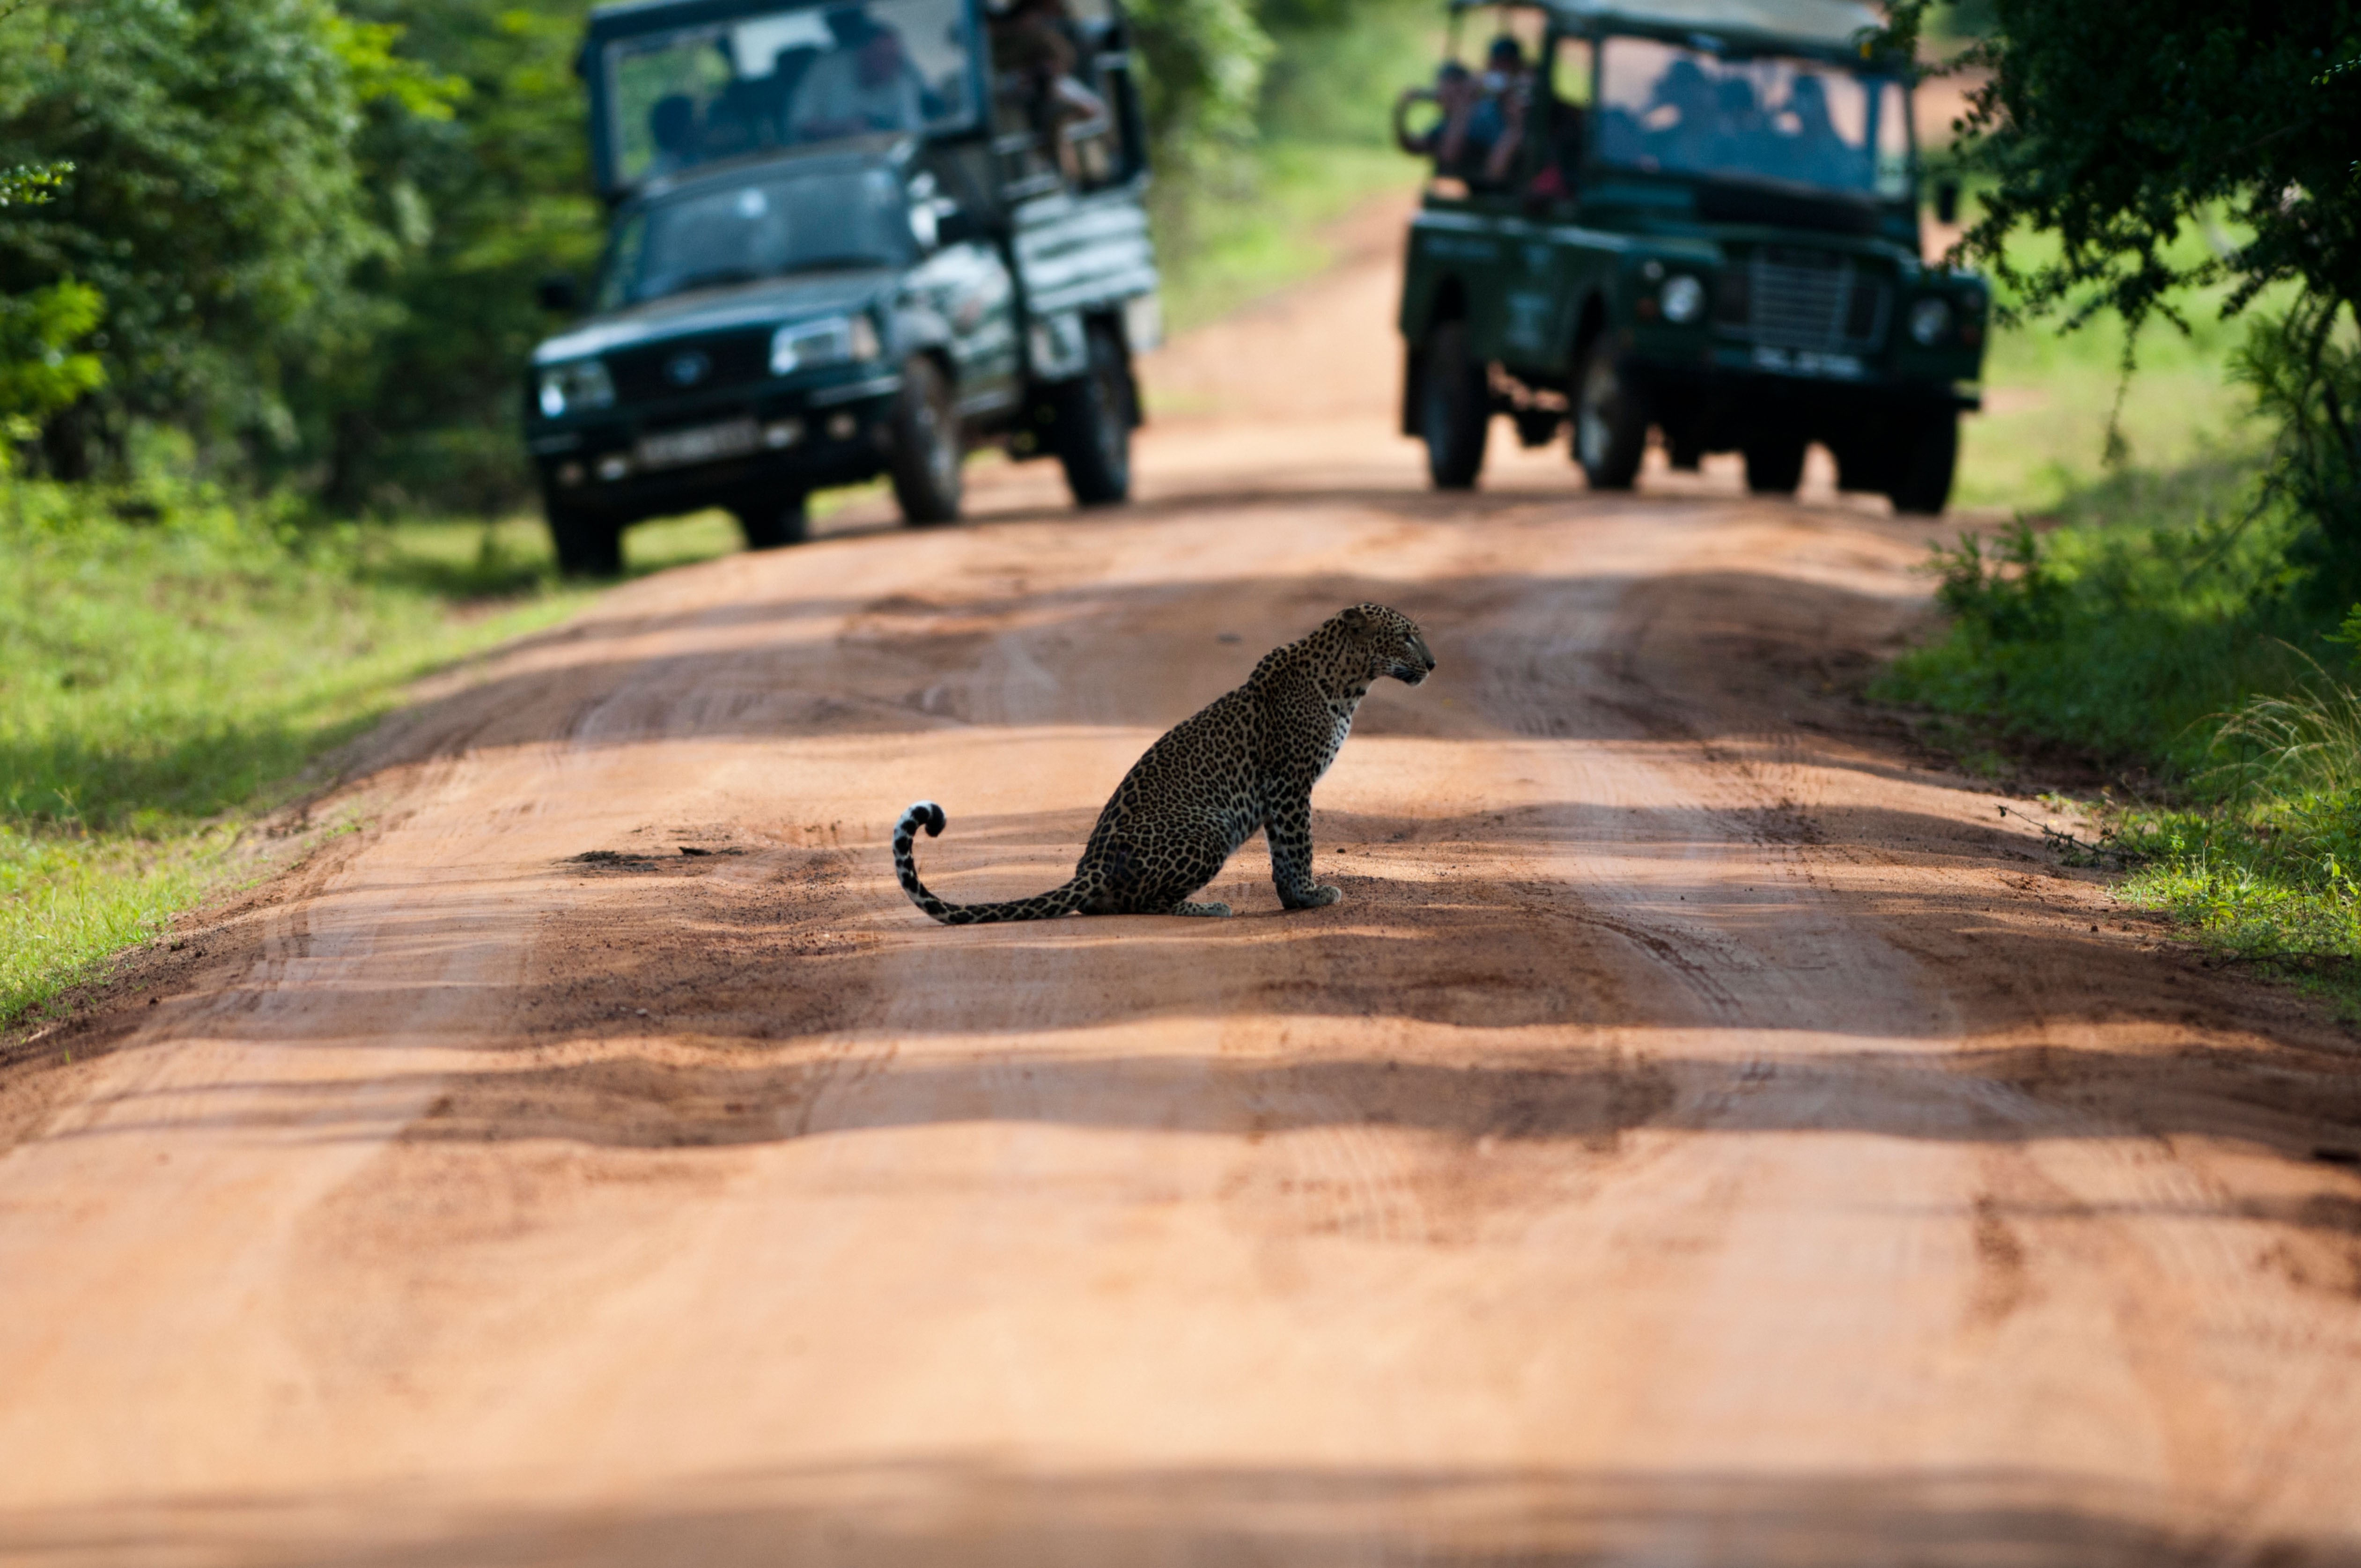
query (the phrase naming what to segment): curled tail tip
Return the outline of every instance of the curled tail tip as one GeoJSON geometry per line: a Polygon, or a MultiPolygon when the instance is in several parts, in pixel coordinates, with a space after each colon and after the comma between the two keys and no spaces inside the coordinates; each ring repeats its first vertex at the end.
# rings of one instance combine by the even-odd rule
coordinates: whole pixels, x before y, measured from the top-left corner
{"type": "Polygon", "coordinates": [[[942,808],[932,801],[921,800],[911,805],[904,813],[904,825],[908,826],[922,826],[928,837],[939,836],[947,823],[947,817],[942,808]]]}

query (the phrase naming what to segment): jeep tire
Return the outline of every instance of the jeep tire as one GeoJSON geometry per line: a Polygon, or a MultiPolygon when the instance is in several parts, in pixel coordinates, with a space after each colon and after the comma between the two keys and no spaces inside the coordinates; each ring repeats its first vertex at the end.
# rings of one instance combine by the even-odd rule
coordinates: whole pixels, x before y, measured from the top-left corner
{"type": "Polygon", "coordinates": [[[1593,490],[1626,491],[1632,487],[1644,457],[1650,420],[1644,402],[1628,379],[1604,332],[1594,340],[1577,372],[1573,413],[1573,455],[1593,490]]]}
{"type": "Polygon", "coordinates": [[[1893,481],[1886,491],[1898,514],[1938,516],[1946,506],[1954,477],[1958,445],[1958,416],[1955,411],[1944,410],[1918,416],[1904,427],[1904,434],[1893,457],[1893,481]]]}
{"type": "Polygon", "coordinates": [[[1470,356],[1465,323],[1448,320],[1436,325],[1428,336],[1422,357],[1417,398],[1419,433],[1427,448],[1431,481],[1437,489],[1473,488],[1483,466],[1490,420],[1490,389],[1486,367],[1470,356]]]}
{"type": "Polygon", "coordinates": [[[621,524],[555,500],[544,494],[544,512],[559,571],[566,577],[613,577],[621,575],[621,524]]]}
{"type": "Polygon", "coordinates": [[[808,536],[807,498],[800,493],[789,492],[744,497],[730,508],[738,521],[748,550],[760,551],[778,548],[804,542],[808,536]]]}
{"type": "Polygon", "coordinates": [[[1741,443],[1746,481],[1750,492],[1762,495],[1794,495],[1802,478],[1808,442],[1803,432],[1773,424],[1761,427],[1748,433],[1741,443]]]}
{"type": "Polygon", "coordinates": [[[1081,378],[1056,389],[1055,448],[1075,503],[1085,508],[1121,504],[1128,499],[1131,484],[1130,433],[1137,422],[1128,358],[1120,342],[1107,330],[1093,328],[1088,334],[1086,370],[1081,378]]]}
{"type": "Polygon", "coordinates": [[[934,359],[916,355],[903,365],[902,387],[891,418],[892,452],[888,469],[894,494],[906,522],[913,526],[948,523],[958,520],[961,505],[963,449],[959,417],[949,381],[934,359]]]}

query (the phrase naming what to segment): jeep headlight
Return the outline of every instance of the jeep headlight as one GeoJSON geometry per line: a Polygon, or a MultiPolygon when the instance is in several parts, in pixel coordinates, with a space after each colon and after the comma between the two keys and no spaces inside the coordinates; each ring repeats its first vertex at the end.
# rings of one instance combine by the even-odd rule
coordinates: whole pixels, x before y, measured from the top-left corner
{"type": "Polygon", "coordinates": [[[538,403],[543,415],[555,419],[568,412],[610,406],[616,399],[612,380],[602,361],[593,358],[544,367],[539,374],[538,403]]]}
{"type": "Polygon", "coordinates": [[[1697,319],[1703,312],[1705,302],[1705,288],[1696,277],[1677,274],[1664,284],[1660,293],[1660,302],[1665,320],[1675,324],[1686,324],[1697,319]]]}
{"type": "Polygon", "coordinates": [[[773,334],[769,367],[773,375],[781,376],[817,367],[876,358],[883,352],[876,329],[867,313],[828,317],[783,326],[773,334]]]}
{"type": "Polygon", "coordinates": [[[1908,318],[1908,329],[1913,339],[1920,345],[1930,347],[1941,341],[1950,329],[1953,318],[1951,308],[1945,300],[1927,297],[1912,305],[1908,318]]]}

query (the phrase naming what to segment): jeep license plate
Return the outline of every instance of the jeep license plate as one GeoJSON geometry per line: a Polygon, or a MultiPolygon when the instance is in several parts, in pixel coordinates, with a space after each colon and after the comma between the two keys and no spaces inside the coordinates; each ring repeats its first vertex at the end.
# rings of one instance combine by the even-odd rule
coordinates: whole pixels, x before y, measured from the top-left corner
{"type": "Polygon", "coordinates": [[[635,450],[635,466],[643,469],[675,467],[747,455],[757,450],[761,443],[755,421],[746,418],[725,422],[643,435],[635,450]]]}

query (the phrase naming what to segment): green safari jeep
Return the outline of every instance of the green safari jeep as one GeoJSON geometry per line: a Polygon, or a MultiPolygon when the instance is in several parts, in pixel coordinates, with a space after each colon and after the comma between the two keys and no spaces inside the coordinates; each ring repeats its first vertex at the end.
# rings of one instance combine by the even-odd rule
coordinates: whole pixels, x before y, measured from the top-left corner
{"type": "MultiPolygon", "coordinates": [[[[1411,236],[1399,323],[1408,346],[1401,428],[1424,441],[1437,488],[1475,485],[1495,413],[1507,413],[1523,444],[1539,447],[1570,422],[1574,455],[1593,488],[1629,488],[1654,430],[1675,468],[1694,468],[1704,453],[1739,450],[1751,490],[1792,494],[1813,441],[1831,450],[1842,489],[1884,493],[1901,512],[1939,513],[1953,482],[1960,412],[1979,407],[1988,290],[1976,275],[1923,262],[1909,62],[1875,52],[1878,12],[1848,0],[1550,0],[1482,6],[1492,25],[1479,65],[1457,60],[1467,3],[1453,5],[1450,55],[1433,87],[1407,93],[1395,116],[1400,145],[1436,165],[1411,236]]],[[[1934,194],[1938,217],[1950,221],[1958,192],[1947,184],[1934,194]]]]}

